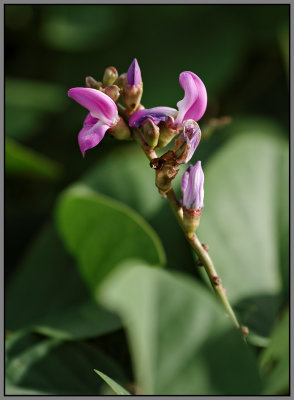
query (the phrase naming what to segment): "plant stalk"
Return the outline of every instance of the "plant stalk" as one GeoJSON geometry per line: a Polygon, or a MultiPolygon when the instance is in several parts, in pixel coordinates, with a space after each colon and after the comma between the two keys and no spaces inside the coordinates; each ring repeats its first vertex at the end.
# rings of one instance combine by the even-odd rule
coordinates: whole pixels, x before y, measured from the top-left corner
{"type": "MultiPolygon", "coordinates": [[[[194,250],[198,256],[208,276],[213,288],[219,299],[223,305],[227,313],[236,327],[240,329],[240,325],[227,297],[225,288],[221,285],[221,280],[218,276],[212,260],[208,253],[204,248],[200,242],[196,234],[189,235],[184,231],[186,237],[191,246],[194,250]]],[[[183,211],[181,206],[178,201],[173,189],[172,189],[167,192],[166,196],[173,211],[179,223],[183,230],[183,211]]],[[[144,140],[140,130],[136,128],[132,128],[132,132],[133,136],[136,141],[141,147],[150,161],[154,158],[158,158],[156,152],[150,148],[144,140]]]]}

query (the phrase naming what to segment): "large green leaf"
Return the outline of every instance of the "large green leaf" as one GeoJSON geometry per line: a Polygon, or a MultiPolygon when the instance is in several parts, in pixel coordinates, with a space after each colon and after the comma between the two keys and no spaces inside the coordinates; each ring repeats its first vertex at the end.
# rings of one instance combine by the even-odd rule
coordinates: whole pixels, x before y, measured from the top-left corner
{"type": "Polygon", "coordinates": [[[79,188],[66,192],[60,201],[58,211],[60,217],[61,229],[66,237],[66,242],[75,247],[80,233],[89,239],[74,250],[81,250],[76,256],[80,262],[78,268],[72,257],[67,254],[52,227],[47,227],[42,233],[34,244],[8,286],[6,304],[6,329],[13,331],[20,329],[30,329],[48,335],[64,339],[76,339],[92,337],[110,332],[121,326],[119,319],[114,315],[108,312],[100,305],[95,303],[91,296],[89,289],[99,286],[105,275],[119,262],[129,257],[142,258],[154,264],[164,263],[164,254],[160,243],[152,229],[134,212],[119,204],[111,202],[88,190],[84,191],[79,188]],[[115,240],[115,251],[112,250],[113,243],[110,238],[115,240]],[[22,298],[22,308],[19,307],[19,298],[22,298]],[[84,246],[90,243],[90,249],[84,246]],[[88,285],[84,281],[83,277],[87,279],[88,285]],[[105,246],[109,243],[110,247],[105,246]]]}
{"type": "Polygon", "coordinates": [[[33,244],[23,261],[18,267],[7,288],[6,295],[6,330],[13,331],[21,329],[32,330],[63,339],[78,339],[92,337],[111,332],[121,326],[119,319],[113,314],[107,311],[100,305],[93,301],[88,290],[81,277],[74,261],[66,252],[53,227],[49,224],[42,231],[33,244]]]}
{"type": "Polygon", "coordinates": [[[228,296],[240,312],[242,322],[248,325],[251,331],[263,336],[269,334],[280,302],[282,298],[281,293],[287,293],[288,253],[289,235],[287,229],[289,217],[289,210],[287,206],[288,190],[288,147],[284,135],[274,125],[257,123],[250,126],[242,125],[236,126],[238,134],[205,165],[205,206],[202,214],[199,235],[201,241],[209,244],[211,256],[215,262],[216,268],[227,290],[228,296]],[[280,270],[283,270],[283,287],[280,270]]]}
{"type": "Polygon", "coordinates": [[[240,334],[231,324],[215,300],[205,288],[181,275],[133,263],[117,269],[102,286],[99,299],[112,310],[118,312],[126,325],[139,394],[154,395],[201,395],[260,394],[260,385],[257,366],[250,348],[244,344],[240,334]]]}
{"type": "Polygon", "coordinates": [[[22,145],[11,139],[5,139],[5,170],[6,174],[21,175],[26,175],[26,176],[49,179],[56,179],[60,176],[61,170],[61,166],[57,163],[38,153],[22,145]]]}
{"type": "MultiPolygon", "coordinates": [[[[158,234],[163,244],[167,257],[167,264],[169,268],[195,271],[194,264],[191,252],[180,227],[174,217],[167,201],[159,195],[158,191],[155,185],[155,177],[154,170],[150,168],[148,160],[141,149],[135,145],[129,144],[127,148],[112,152],[106,157],[95,165],[82,179],[82,182],[99,192],[118,200],[126,204],[131,207],[143,216],[151,225],[158,234]]],[[[180,173],[177,180],[179,182],[180,173]]]]}
{"type": "Polygon", "coordinates": [[[142,259],[154,265],[163,264],[166,259],[160,242],[156,234],[142,218],[132,210],[122,204],[96,193],[87,187],[80,185],[67,190],[60,198],[57,208],[57,219],[60,232],[70,252],[77,258],[81,272],[89,288],[94,291],[109,272],[120,262],[129,258],[142,259]]]}
{"type": "Polygon", "coordinates": [[[101,382],[98,381],[93,371],[95,367],[103,370],[117,380],[125,382],[125,378],[121,370],[104,353],[95,346],[86,342],[63,342],[56,339],[44,338],[32,334],[18,333],[9,337],[6,341],[6,395],[13,395],[36,394],[49,395],[96,395],[103,394],[101,382]]]}
{"type": "Polygon", "coordinates": [[[263,351],[261,355],[260,362],[261,369],[264,380],[264,385],[263,394],[268,395],[284,395],[289,394],[289,351],[289,308],[284,313],[282,317],[278,319],[274,330],[272,334],[268,348],[263,351]]]}

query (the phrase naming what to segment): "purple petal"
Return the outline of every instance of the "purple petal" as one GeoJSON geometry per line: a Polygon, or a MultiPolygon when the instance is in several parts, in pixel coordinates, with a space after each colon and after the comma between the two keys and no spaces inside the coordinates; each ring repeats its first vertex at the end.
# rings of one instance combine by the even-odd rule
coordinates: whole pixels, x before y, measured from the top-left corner
{"type": "Polygon", "coordinates": [[[192,119],[197,122],[203,115],[206,109],[207,103],[207,94],[206,89],[203,83],[199,77],[193,73],[189,71],[185,71],[180,74],[179,80],[181,87],[185,90],[185,95],[183,99],[177,103],[178,108],[179,112],[176,119],[176,124],[180,124],[187,119],[192,119]]]}
{"type": "Polygon", "coordinates": [[[84,157],[87,150],[92,148],[99,144],[99,143],[103,138],[106,132],[109,128],[108,124],[104,124],[96,118],[92,117],[91,114],[88,114],[84,122],[82,130],[79,132],[78,139],[79,146],[83,156],[84,157]]]}
{"type": "Polygon", "coordinates": [[[141,77],[141,73],[140,68],[138,64],[136,57],[131,64],[128,70],[127,75],[127,80],[129,85],[132,86],[136,86],[140,85],[142,81],[141,77]]]}
{"type": "Polygon", "coordinates": [[[166,107],[153,107],[155,108],[139,110],[132,114],[129,120],[129,125],[133,127],[138,127],[142,125],[147,118],[151,118],[155,124],[157,124],[161,121],[165,121],[170,117],[174,118],[177,114],[177,110],[172,108],[166,107]]]}
{"type": "Polygon", "coordinates": [[[182,197],[183,197],[186,190],[188,184],[189,176],[192,165],[191,164],[183,174],[181,182],[181,187],[182,197]]]}
{"type": "Polygon", "coordinates": [[[183,140],[187,143],[188,149],[187,155],[183,163],[185,163],[189,162],[193,155],[200,142],[201,138],[201,131],[198,124],[193,120],[188,120],[183,122],[183,131],[180,136],[183,140]]]}
{"type": "Polygon", "coordinates": [[[204,195],[204,174],[201,165],[201,161],[198,161],[195,166],[190,167],[188,183],[185,190],[183,197],[183,204],[186,208],[191,209],[197,210],[203,208],[204,204],[203,205],[204,195]]]}
{"type": "Polygon", "coordinates": [[[108,96],[102,92],[98,90],[90,88],[76,87],[78,88],[73,88],[68,91],[68,96],[72,98],[84,107],[88,109],[93,117],[97,118],[109,126],[112,126],[116,124],[118,119],[118,113],[116,105],[112,99],[108,96]]]}

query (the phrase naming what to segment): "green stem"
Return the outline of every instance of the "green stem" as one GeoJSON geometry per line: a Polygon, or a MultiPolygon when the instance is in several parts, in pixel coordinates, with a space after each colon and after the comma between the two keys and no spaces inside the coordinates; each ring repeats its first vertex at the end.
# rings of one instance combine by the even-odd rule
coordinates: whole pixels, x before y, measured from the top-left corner
{"type": "Polygon", "coordinates": [[[186,235],[187,238],[199,257],[206,272],[215,291],[228,314],[237,328],[241,328],[235,314],[230,304],[226,294],[225,288],[222,286],[221,281],[216,271],[213,263],[207,251],[203,247],[198,238],[195,232],[193,235],[189,236],[186,235]]]}
{"type": "MultiPolygon", "coordinates": [[[[227,297],[225,289],[222,285],[219,276],[218,276],[212,260],[208,253],[204,248],[200,242],[196,234],[189,235],[184,231],[185,235],[191,246],[196,252],[208,276],[213,287],[221,302],[225,308],[228,314],[231,318],[234,324],[238,328],[240,328],[238,321],[232,308],[227,297]]],[[[167,197],[171,207],[175,214],[183,230],[184,230],[183,225],[182,208],[179,203],[173,190],[171,190],[167,193],[167,197]]]]}
{"type": "MultiPolygon", "coordinates": [[[[203,247],[195,233],[191,235],[189,235],[184,231],[186,237],[191,246],[197,254],[209,278],[211,283],[214,290],[234,324],[238,328],[240,328],[240,325],[233,310],[227,297],[225,289],[221,284],[221,280],[218,276],[212,260],[207,251],[203,247]]],[[[172,209],[176,216],[179,223],[183,230],[183,211],[181,206],[178,201],[173,189],[171,189],[166,195],[167,198],[172,209]]],[[[155,151],[150,149],[150,148],[145,142],[138,128],[132,128],[132,133],[134,138],[137,142],[142,148],[149,160],[151,160],[158,157],[155,151]]]]}

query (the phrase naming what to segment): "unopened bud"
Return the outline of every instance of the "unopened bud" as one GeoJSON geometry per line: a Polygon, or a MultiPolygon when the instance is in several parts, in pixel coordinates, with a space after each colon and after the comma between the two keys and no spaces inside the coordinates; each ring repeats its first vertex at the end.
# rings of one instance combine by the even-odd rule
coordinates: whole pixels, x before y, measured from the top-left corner
{"type": "Polygon", "coordinates": [[[121,74],[118,78],[116,82],[115,82],[118,87],[122,90],[126,84],[127,82],[127,74],[125,73],[123,74],[121,74]]]}
{"type": "Polygon", "coordinates": [[[142,96],[143,90],[143,86],[142,82],[137,86],[130,86],[128,83],[124,86],[123,91],[123,97],[125,105],[130,114],[131,113],[132,113],[138,109],[142,96]]]}
{"type": "Polygon", "coordinates": [[[141,84],[142,80],[141,75],[141,71],[138,63],[136,59],[136,57],[131,64],[128,70],[127,75],[127,81],[130,86],[137,86],[141,84]]]}
{"type": "Polygon", "coordinates": [[[160,122],[158,126],[159,126],[160,132],[157,147],[157,149],[164,147],[179,133],[178,130],[172,127],[172,122],[170,117],[167,118],[169,119],[165,122],[160,122]]]}
{"type": "Polygon", "coordinates": [[[200,217],[204,203],[203,205],[204,193],[204,176],[203,171],[201,165],[201,161],[198,161],[193,167],[192,165],[183,173],[181,184],[183,212],[183,224],[184,228],[188,235],[190,235],[194,233],[198,227],[200,222],[200,217]]]}
{"type": "Polygon", "coordinates": [[[129,68],[126,77],[126,82],[124,86],[123,93],[124,102],[126,107],[130,113],[132,113],[137,110],[140,104],[141,99],[143,91],[143,85],[142,81],[140,68],[138,63],[136,59],[134,59],[129,68]]]}
{"type": "Polygon", "coordinates": [[[159,136],[159,128],[149,117],[144,123],[142,127],[144,138],[146,142],[152,149],[157,145],[159,136]]]}
{"type": "Polygon", "coordinates": [[[109,85],[111,86],[107,86],[104,91],[106,95],[107,95],[116,103],[118,100],[120,96],[120,90],[118,86],[114,85],[109,85]]]}
{"type": "Polygon", "coordinates": [[[104,73],[103,80],[103,84],[106,86],[112,85],[117,79],[118,77],[118,73],[115,67],[111,66],[111,67],[106,68],[104,73]]]}
{"type": "Polygon", "coordinates": [[[89,76],[85,78],[86,87],[89,88],[91,88],[99,90],[102,88],[102,83],[95,80],[93,77],[89,76]]]}
{"type": "Polygon", "coordinates": [[[117,139],[120,140],[132,140],[131,132],[128,126],[125,122],[122,117],[119,117],[119,120],[117,124],[109,129],[107,132],[109,133],[117,139]]]}

